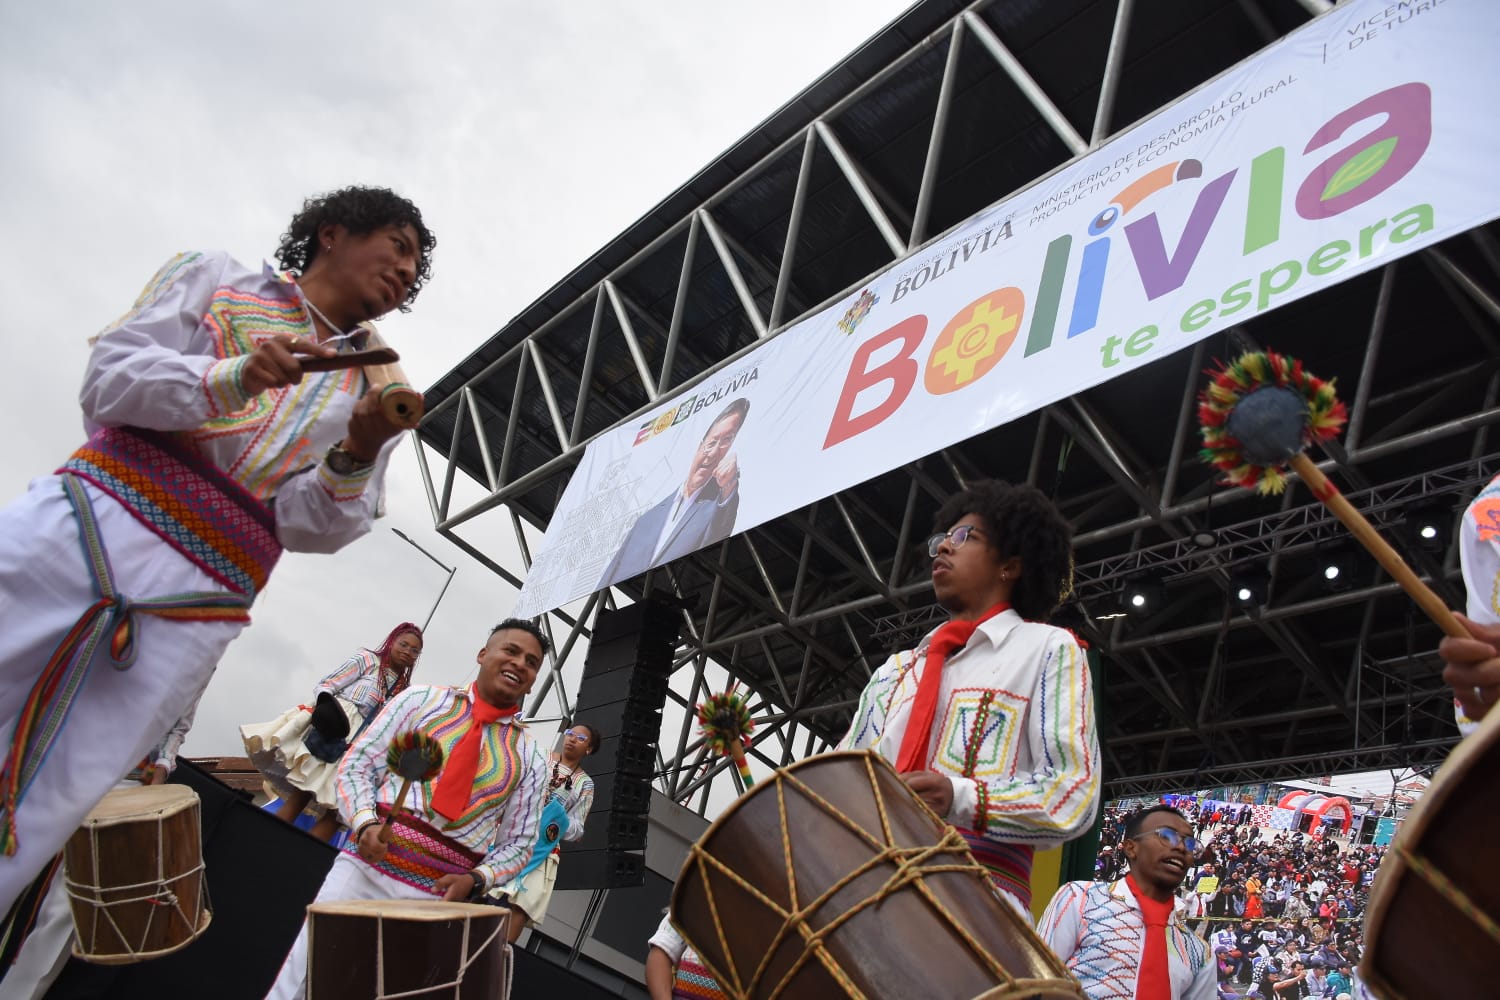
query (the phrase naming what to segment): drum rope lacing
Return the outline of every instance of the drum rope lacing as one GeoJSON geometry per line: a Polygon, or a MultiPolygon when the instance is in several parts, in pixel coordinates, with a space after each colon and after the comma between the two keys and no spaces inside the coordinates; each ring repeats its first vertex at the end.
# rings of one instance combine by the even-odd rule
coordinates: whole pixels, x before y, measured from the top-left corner
{"type": "Polygon", "coordinates": [[[1454,882],[1446,875],[1424,858],[1415,854],[1398,844],[1393,844],[1390,850],[1405,863],[1426,883],[1450,902],[1496,942],[1500,942],[1500,925],[1454,882]]]}
{"type": "MultiPolygon", "coordinates": [[[[1004,983],[1046,990],[1059,984],[1051,980],[1018,979],[1008,973],[921,880],[927,875],[945,872],[970,873],[989,883],[989,871],[974,860],[932,865],[926,863],[941,854],[965,855],[969,849],[961,833],[949,825],[938,844],[903,849],[889,844],[892,832],[884,798],[877,785],[872,762],[867,759],[865,765],[873,792],[884,841],[872,835],[799,779],[783,772],[775,776],[781,838],[793,904],[798,900],[785,798],[786,785],[790,785],[879,853],[842,877],[812,901],[790,912],[694,843],[690,853],[699,866],[719,947],[730,963],[731,993],[744,998],[757,988],[780,944],[794,931],[804,938],[804,950],[766,997],[775,1000],[789,987],[794,976],[811,957],[816,957],[850,997],[865,996],[827,951],[823,940],[858,913],[912,884],[992,973],[1004,983]],[[704,866],[712,866],[784,920],[747,984],[734,963],[720,915],[704,866]],[[807,929],[807,918],[850,883],[880,865],[895,862],[895,871],[875,893],[855,904],[815,932],[807,929]]],[[[722,987],[726,983],[721,970],[708,965],[722,987]]],[[[695,949],[706,965],[710,962],[700,949],[695,949]]],[[[1074,998],[1075,990],[1056,994],[1074,998]]]]}
{"type": "MultiPolygon", "coordinates": [[[[452,988],[456,998],[470,966],[483,955],[505,927],[506,921],[500,919],[489,935],[471,952],[469,946],[471,921],[465,918],[463,924],[461,947],[464,958],[456,972],[456,978],[447,982],[437,983],[398,993],[387,993],[385,985],[385,954],[384,949],[386,916],[377,914],[376,996],[372,1000],[399,1000],[404,997],[431,996],[438,990],[452,988]]],[[[509,947],[505,946],[507,997],[509,988],[511,955],[509,947]]]]}
{"type": "MultiPolygon", "coordinates": [[[[92,907],[93,915],[88,942],[83,942],[83,927],[78,927],[79,941],[75,949],[82,955],[98,955],[98,922],[101,915],[133,960],[142,961],[172,953],[191,942],[202,929],[207,889],[206,883],[201,884],[195,911],[191,917],[184,911],[180,897],[169,887],[186,879],[200,877],[206,868],[201,858],[195,866],[169,877],[165,871],[165,851],[161,848],[166,842],[164,820],[169,813],[159,810],[155,815],[158,845],[155,880],[121,885],[87,884],[73,880],[71,869],[64,866],[64,886],[70,899],[92,907]],[[157,916],[158,909],[148,911],[147,920],[139,935],[139,949],[129,940],[110,909],[138,902],[149,903],[158,908],[171,907],[189,930],[189,937],[164,949],[145,951],[145,945],[157,916]],[[146,894],[120,897],[115,894],[131,890],[150,890],[146,894]],[[96,951],[84,952],[79,950],[86,945],[96,951]],[[105,900],[105,892],[113,898],[105,900]]],[[[98,882],[101,853],[99,835],[105,825],[88,826],[93,865],[93,879],[98,882]]],[[[172,919],[168,913],[163,919],[172,919]]]]}

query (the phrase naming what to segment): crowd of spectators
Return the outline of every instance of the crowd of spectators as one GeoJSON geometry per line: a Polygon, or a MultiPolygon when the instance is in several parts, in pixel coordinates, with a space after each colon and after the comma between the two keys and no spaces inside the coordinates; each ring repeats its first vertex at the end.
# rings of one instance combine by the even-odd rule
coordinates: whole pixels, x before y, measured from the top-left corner
{"type": "MultiPolygon", "coordinates": [[[[1217,964],[1219,1000],[1292,1000],[1309,997],[1335,999],[1351,994],[1351,970],[1357,965],[1363,948],[1362,929],[1370,887],[1386,848],[1342,843],[1336,836],[1260,828],[1249,816],[1236,823],[1181,807],[1206,847],[1179,890],[1190,925],[1209,942],[1217,964]]],[[[1100,879],[1120,878],[1126,871],[1119,841],[1123,820],[1131,808],[1108,808],[1097,868],[1100,879]]]]}

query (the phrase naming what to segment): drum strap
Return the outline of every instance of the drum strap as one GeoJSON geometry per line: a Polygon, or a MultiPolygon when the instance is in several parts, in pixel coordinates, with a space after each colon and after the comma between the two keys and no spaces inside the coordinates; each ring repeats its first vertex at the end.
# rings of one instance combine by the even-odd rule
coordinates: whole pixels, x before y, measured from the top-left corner
{"type": "Polygon", "coordinates": [[[62,486],[74,510],[84,551],[98,597],[81,615],[53,652],[24,703],[0,777],[0,847],[5,855],[14,855],[17,848],[16,811],[66,721],[73,699],[81,688],[100,642],[107,636],[110,664],[119,670],[129,670],[137,657],[135,616],[142,614],[180,620],[249,622],[249,597],[227,592],[192,592],[141,600],[132,599],[118,591],[85,488],[75,475],[62,473],[62,486]]]}

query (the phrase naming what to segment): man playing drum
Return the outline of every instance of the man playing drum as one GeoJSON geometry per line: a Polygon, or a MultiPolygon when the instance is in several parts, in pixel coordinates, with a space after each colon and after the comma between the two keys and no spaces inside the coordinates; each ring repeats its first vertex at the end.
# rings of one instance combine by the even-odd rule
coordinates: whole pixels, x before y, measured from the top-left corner
{"type": "Polygon", "coordinates": [[[935,596],[951,618],[912,650],[896,654],[877,670],[863,691],[852,724],[838,749],[874,749],[893,762],[911,788],[938,814],[964,834],[976,858],[990,869],[997,889],[1029,919],[1031,858],[1036,850],[1051,848],[1086,831],[1097,813],[1100,792],[1099,751],[1087,658],[1072,633],[1043,623],[1071,588],[1071,529],[1048,500],[1035,488],[979,480],[948,500],[938,512],[928,548],[935,596]]]}
{"type": "Polygon", "coordinates": [[[1200,848],[1184,815],[1169,806],[1159,805],[1137,810],[1126,823],[1122,845],[1129,862],[1129,874],[1117,881],[1069,882],[1060,887],[1039,921],[1038,933],[1081,983],[1090,1000],[1214,1000],[1218,973],[1206,942],[1187,928],[1185,905],[1174,896],[1200,848]]]}
{"type": "Polygon", "coordinates": [[[410,304],[429,275],[434,240],[415,205],[385,189],[349,188],[308,202],[292,221],[276,255],[285,272],[246,267],[221,252],[181,254],[160,270],[130,311],[96,338],[83,381],[81,402],[88,439],[53,475],[34,480],[26,494],[0,511],[0,726],[0,912],[5,910],[116,781],[187,708],[249,616],[248,609],[282,551],[334,552],[368,532],[379,502],[385,467],[401,428],[383,414],[379,394],[358,367],[304,374],[309,356],[328,362],[369,335],[357,325],[410,304]]]}
{"type": "MultiPolygon", "coordinates": [[[[531,855],[547,790],[549,770],[546,754],[526,731],[518,713],[522,697],[530,690],[549,644],[540,629],[529,621],[509,619],[496,626],[478,655],[479,677],[469,689],[414,686],[389,701],[342,758],[336,787],[342,814],[353,836],[336,859],[316,899],[317,903],[362,899],[436,899],[461,902],[514,878],[531,855]],[[435,780],[413,783],[406,810],[390,821],[389,844],[380,835],[403,782],[387,765],[387,750],[393,739],[415,732],[435,740],[445,750],[442,772],[435,780]]],[[[305,923],[268,997],[284,1000],[301,997],[307,970],[308,931],[305,923]]]]}

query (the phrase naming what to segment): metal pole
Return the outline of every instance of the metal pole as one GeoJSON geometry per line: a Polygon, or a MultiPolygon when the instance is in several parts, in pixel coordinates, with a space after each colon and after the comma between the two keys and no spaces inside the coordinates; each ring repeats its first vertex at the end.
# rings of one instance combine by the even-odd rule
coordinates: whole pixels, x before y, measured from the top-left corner
{"type": "Polygon", "coordinates": [[[447,572],[447,578],[422,627],[423,632],[425,633],[457,570],[456,566],[451,567],[444,563],[398,528],[392,527],[393,533],[406,542],[411,545],[436,564],[447,572]]]}

